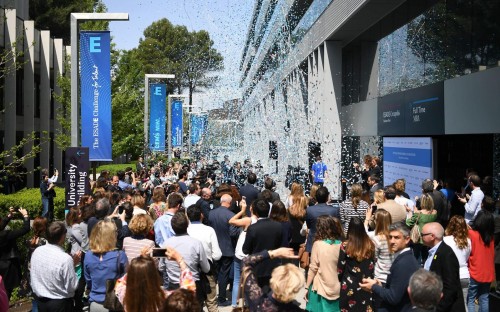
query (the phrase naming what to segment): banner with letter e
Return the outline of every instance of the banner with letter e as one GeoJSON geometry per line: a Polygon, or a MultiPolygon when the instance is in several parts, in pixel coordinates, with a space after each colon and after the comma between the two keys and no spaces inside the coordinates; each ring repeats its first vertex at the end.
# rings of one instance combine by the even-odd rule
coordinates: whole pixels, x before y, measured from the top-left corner
{"type": "Polygon", "coordinates": [[[183,131],[183,118],[182,101],[176,100],[171,103],[171,124],[172,128],[171,129],[172,147],[182,147],[183,131]]]}
{"type": "Polygon", "coordinates": [[[80,33],[80,64],[81,68],[80,75],[81,97],[81,146],[89,148],[89,157],[91,161],[112,161],[111,120],[111,84],[110,61],[110,35],[109,31],[86,31],[80,33]]]}
{"type": "Polygon", "coordinates": [[[158,151],[165,152],[165,131],[166,109],[165,101],[166,99],[166,84],[152,84],[150,92],[150,101],[151,105],[150,114],[150,127],[149,125],[150,133],[149,148],[153,151],[158,151]]]}
{"type": "Polygon", "coordinates": [[[200,115],[192,114],[191,117],[191,145],[195,145],[199,143],[205,131],[208,116],[206,115],[200,115]]]}
{"type": "Polygon", "coordinates": [[[90,194],[90,186],[88,173],[90,168],[89,151],[89,147],[68,147],[65,152],[65,168],[64,172],[65,176],[65,208],[66,210],[72,207],[77,207],[81,196],[86,194],[90,194]]]}

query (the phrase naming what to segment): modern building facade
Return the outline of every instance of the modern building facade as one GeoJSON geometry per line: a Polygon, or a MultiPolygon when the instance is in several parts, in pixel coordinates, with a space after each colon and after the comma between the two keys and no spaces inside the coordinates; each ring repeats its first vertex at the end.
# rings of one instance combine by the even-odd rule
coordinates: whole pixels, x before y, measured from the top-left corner
{"type": "Polygon", "coordinates": [[[310,167],[312,156],[320,155],[328,166],[331,180],[327,185],[335,198],[340,196],[341,179],[352,176],[352,161],[360,162],[364,154],[382,156],[383,137],[432,137],[434,148],[434,177],[459,179],[464,176],[465,168],[474,167],[482,177],[493,176],[495,191],[499,190],[500,176],[500,90],[500,5],[499,1],[457,0],[256,0],[241,61],[241,78],[245,151],[264,161],[268,168],[277,167],[278,175],[284,177],[288,166],[310,167]],[[278,147],[277,160],[269,151],[270,146],[278,147]],[[428,102],[415,110],[411,105],[428,102]]]}
{"type": "MultiPolygon", "coordinates": [[[[34,21],[29,20],[29,0],[15,1],[0,1],[0,48],[4,53],[14,48],[24,53],[18,60],[18,64],[23,64],[18,69],[12,60],[8,60],[4,65],[0,91],[0,150],[6,150],[16,145],[34,131],[38,136],[45,134],[53,140],[56,130],[59,126],[55,117],[57,109],[61,106],[53,99],[53,92],[61,92],[57,82],[57,77],[63,74],[65,54],[69,52],[68,47],[64,46],[62,39],[52,38],[50,31],[46,30],[41,31],[34,28],[34,21]]],[[[34,174],[28,174],[25,181],[28,187],[38,187],[40,179],[39,171],[33,171],[38,167],[42,168],[59,169],[62,174],[63,166],[63,152],[50,140],[43,144],[41,152],[34,158],[27,160],[24,166],[28,172],[34,172],[34,174]]],[[[32,143],[24,146],[24,151],[20,151],[18,157],[32,149],[32,143]]],[[[7,158],[5,162],[10,162],[7,158]]]]}

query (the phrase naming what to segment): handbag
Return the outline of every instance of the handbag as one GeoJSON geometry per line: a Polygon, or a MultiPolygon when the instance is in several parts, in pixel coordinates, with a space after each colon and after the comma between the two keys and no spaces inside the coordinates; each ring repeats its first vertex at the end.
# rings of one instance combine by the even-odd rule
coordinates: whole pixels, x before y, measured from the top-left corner
{"type": "Polygon", "coordinates": [[[302,243],[299,247],[298,255],[299,259],[299,264],[300,268],[306,269],[309,267],[310,259],[310,253],[306,251],[306,243],[302,243]]]}
{"type": "Polygon", "coordinates": [[[116,295],[114,289],[117,281],[122,275],[120,263],[120,256],[122,252],[118,251],[117,262],[117,276],[113,279],[106,280],[106,286],[105,299],[103,303],[103,307],[111,311],[124,311],[123,306],[116,295]]]}
{"type": "Polygon", "coordinates": [[[413,243],[416,244],[420,242],[421,236],[421,235],[418,223],[421,214],[419,214],[415,223],[411,230],[410,235],[410,237],[413,243]]]}
{"type": "Polygon", "coordinates": [[[246,281],[246,277],[247,278],[249,274],[247,272],[243,271],[240,277],[240,282],[238,290],[237,305],[237,307],[232,307],[232,312],[250,312],[249,307],[244,306],[244,289],[246,281]]]}

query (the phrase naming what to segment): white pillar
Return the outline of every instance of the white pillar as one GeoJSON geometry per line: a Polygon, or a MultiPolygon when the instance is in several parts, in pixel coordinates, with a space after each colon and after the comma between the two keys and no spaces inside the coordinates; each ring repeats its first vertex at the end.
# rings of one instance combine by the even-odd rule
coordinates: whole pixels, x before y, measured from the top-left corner
{"type": "MultiPolygon", "coordinates": [[[[61,88],[57,82],[59,76],[63,75],[64,71],[65,49],[62,39],[54,39],[53,42],[54,51],[53,56],[53,64],[54,86],[54,93],[59,94],[61,93],[61,88]]],[[[54,160],[53,166],[58,169],[61,177],[63,177],[63,167],[62,150],[54,143],[54,160]]],[[[57,120],[57,115],[58,111],[61,107],[61,103],[54,100],[54,137],[60,128],[60,124],[57,120]]],[[[62,182],[59,179],[58,182],[62,182]]]]}
{"type": "MultiPolygon", "coordinates": [[[[17,114],[16,113],[16,76],[15,63],[13,59],[9,59],[5,64],[4,89],[3,93],[4,93],[4,147],[6,151],[16,145],[16,128],[17,124],[16,119],[17,114]]],[[[4,33],[5,35],[5,50],[7,51],[11,50],[14,54],[16,50],[17,31],[16,33],[16,9],[5,9],[5,24],[6,28],[4,33]]],[[[13,159],[9,157],[4,161],[9,162],[13,159]]]]}
{"type": "MultiPolygon", "coordinates": [[[[40,91],[40,137],[49,136],[50,132],[50,120],[51,98],[50,73],[50,60],[51,56],[50,41],[50,31],[42,30],[40,33],[40,91]]],[[[49,162],[50,158],[49,151],[50,153],[50,145],[47,140],[45,143],[41,144],[40,163],[41,168],[49,168],[50,164],[49,162]]]]}
{"type": "MultiPolygon", "coordinates": [[[[35,62],[35,51],[34,42],[39,39],[35,38],[34,21],[24,21],[24,67],[23,90],[23,95],[24,117],[23,123],[24,137],[26,137],[32,133],[35,129],[35,84],[34,80],[35,62]]],[[[34,158],[29,158],[24,165],[29,173],[27,176],[27,187],[35,187],[33,172],[34,168],[34,158]]],[[[24,147],[23,153],[26,154],[30,152],[33,148],[33,142],[28,142],[24,147]]]]}

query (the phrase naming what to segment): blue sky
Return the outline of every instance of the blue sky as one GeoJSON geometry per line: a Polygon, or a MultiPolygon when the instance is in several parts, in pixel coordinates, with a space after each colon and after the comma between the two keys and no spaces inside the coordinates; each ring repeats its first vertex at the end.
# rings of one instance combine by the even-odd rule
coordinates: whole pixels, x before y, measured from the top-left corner
{"type": "Polygon", "coordinates": [[[253,11],[255,0],[103,0],[110,13],[129,13],[130,21],[118,21],[110,23],[110,28],[113,39],[119,49],[130,49],[137,47],[139,40],[143,35],[143,30],[154,22],[162,18],[166,18],[174,24],[185,25],[190,31],[203,29],[209,32],[215,47],[224,57],[225,69],[221,76],[221,81],[217,87],[207,92],[194,95],[194,105],[202,105],[204,109],[222,106],[223,101],[241,96],[238,87],[238,82],[240,78],[239,67],[243,47],[248,30],[250,19],[253,11]]]}

